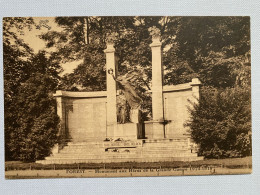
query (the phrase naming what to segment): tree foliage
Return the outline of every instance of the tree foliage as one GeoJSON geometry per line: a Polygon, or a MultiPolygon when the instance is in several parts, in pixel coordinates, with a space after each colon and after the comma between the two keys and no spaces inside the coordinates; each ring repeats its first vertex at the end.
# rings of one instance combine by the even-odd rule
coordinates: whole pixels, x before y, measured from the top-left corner
{"type": "Polygon", "coordinates": [[[28,161],[34,161],[42,158],[50,154],[50,150],[57,141],[58,126],[59,120],[55,110],[56,104],[55,100],[52,95],[58,84],[56,64],[54,66],[50,59],[46,59],[44,51],[34,56],[29,60],[31,73],[27,80],[20,83],[16,90],[16,94],[12,98],[12,102],[6,102],[5,106],[7,115],[5,115],[5,127],[6,159],[12,159],[28,161]]]}
{"type": "Polygon", "coordinates": [[[250,33],[250,25],[248,17],[213,17],[200,18],[189,19],[188,26],[184,26],[187,30],[192,38],[176,36],[176,40],[181,39],[188,41],[181,45],[178,50],[180,57],[187,60],[191,68],[203,82],[204,86],[209,86],[203,88],[200,101],[198,105],[194,106],[194,110],[191,110],[191,121],[187,122],[191,130],[191,134],[194,141],[200,145],[200,153],[205,156],[210,158],[239,157],[251,155],[251,101],[250,96],[251,92],[250,33]]]}
{"type": "Polygon", "coordinates": [[[190,81],[192,77],[198,77],[204,85],[224,88],[227,87],[234,87],[236,80],[240,79],[240,74],[242,69],[240,63],[247,61],[248,63],[250,56],[250,24],[249,17],[181,17],[174,19],[172,24],[177,28],[175,33],[169,30],[166,34],[175,35],[175,38],[168,41],[168,43],[172,46],[166,53],[166,58],[164,64],[167,68],[165,69],[172,69],[166,75],[166,82],[170,84],[186,82],[190,81]]]}
{"type": "Polygon", "coordinates": [[[34,23],[32,18],[4,18],[3,22],[4,26],[3,32],[4,66],[4,96],[5,100],[4,104],[5,110],[5,152],[6,160],[16,160],[33,161],[37,159],[41,159],[49,154],[52,147],[56,141],[57,127],[59,120],[56,114],[55,107],[55,102],[52,94],[56,88],[59,80],[58,74],[60,68],[58,63],[51,58],[47,58],[45,52],[42,51],[37,54],[34,54],[32,49],[19,37],[19,33],[23,32],[24,28],[32,28],[34,23]]]}
{"type": "MultiPolygon", "coordinates": [[[[150,67],[151,53],[147,49],[151,40],[148,30],[149,26],[155,24],[159,17],[154,18],[148,17],[146,23],[143,22],[136,26],[137,20],[144,21],[144,19],[132,17],[56,17],[56,23],[65,29],[61,32],[51,31],[41,36],[42,39],[46,41],[46,47],[56,47],[55,54],[60,57],[62,62],[68,62],[76,60],[82,60],[82,63],[70,74],[64,75],[61,88],[66,89],[71,89],[76,87],[77,85],[79,90],[95,91],[100,90],[105,90],[106,82],[104,49],[106,49],[106,40],[107,36],[113,33],[117,35],[115,43],[115,48],[117,48],[117,53],[119,57],[119,74],[124,74],[130,70],[137,67],[150,67]]],[[[148,68],[149,74],[151,74],[150,68],[148,68]]]]}
{"type": "Polygon", "coordinates": [[[250,156],[252,151],[251,144],[251,105],[250,88],[243,88],[239,87],[222,89],[218,89],[211,87],[207,87],[202,90],[201,97],[199,104],[194,105],[194,109],[190,109],[192,117],[191,119],[187,124],[191,130],[191,135],[195,142],[200,145],[199,153],[202,155],[209,158],[238,157],[250,156]]]}

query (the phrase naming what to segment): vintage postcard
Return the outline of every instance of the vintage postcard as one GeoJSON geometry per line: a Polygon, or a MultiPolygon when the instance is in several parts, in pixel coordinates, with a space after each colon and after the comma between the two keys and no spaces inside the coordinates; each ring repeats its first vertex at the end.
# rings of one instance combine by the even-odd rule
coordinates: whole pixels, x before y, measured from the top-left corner
{"type": "Polygon", "coordinates": [[[5,146],[5,179],[93,177],[178,176],[199,175],[248,174],[252,173],[251,114],[251,70],[250,17],[242,16],[223,17],[151,16],[106,17],[101,16],[78,17],[3,17],[4,100],[5,146]]]}

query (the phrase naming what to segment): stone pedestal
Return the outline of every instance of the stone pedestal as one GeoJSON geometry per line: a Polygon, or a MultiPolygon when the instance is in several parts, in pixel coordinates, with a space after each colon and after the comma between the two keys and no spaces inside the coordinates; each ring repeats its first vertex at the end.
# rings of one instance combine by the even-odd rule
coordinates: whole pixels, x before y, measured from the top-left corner
{"type": "Polygon", "coordinates": [[[148,139],[164,139],[165,137],[164,130],[163,132],[163,136],[162,133],[162,129],[164,129],[164,124],[158,121],[146,121],[144,122],[145,134],[145,138],[148,139]]]}
{"type": "Polygon", "coordinates": [[[138,109],[131,109],[130,112],[130,121],[133,123],[140,123],[141,119],[141,111],[138,109]]]}
{"type": "Polygon", "coordinates": [[[129,139],[130,140],[136,140],[137,138],[142,136],[141,133],[142,128],[142,124],[136,123],[126,123],[124,124],[117,124],[117,128],[116,135],[115,134],[114,138],[123,138],[125,140],[129,139]]]}

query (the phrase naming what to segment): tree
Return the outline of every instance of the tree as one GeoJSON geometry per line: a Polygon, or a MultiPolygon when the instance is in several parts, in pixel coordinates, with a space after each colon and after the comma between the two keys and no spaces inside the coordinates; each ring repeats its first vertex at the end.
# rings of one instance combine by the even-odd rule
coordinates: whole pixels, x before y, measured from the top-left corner
{"type": "Polygon", "coordinates": [[[190,127],[192,139],[200,146],[199,153],[204,156],[210,158],[239,157],[250,156],[252,151],[251,144],[251,105],[250,88],[243,88],[239,87],[222,89],[221,90],[210,87],[202,89],[201,97],[199,104],[193,105],[194,109],[190,109],[191,115],[191,120],[186,125],[190,127]]]}
{"type": "Polygon", "coordinates": [[[11,135],[11,142],[9,142],[9,146],[10,150],[16,151],[15,158],[20,160],[33,161],[37,160],[49,155],[54,144],[57,143],[58,137],[57,138],[59,118],[56,113],[56,103],[54,98],[52,95],[56,88],[58,83],[57,76],[57,64],[53,64],[50,59],[47,59],[44,52],[40,52],[31,59],[32,69],[31,77],[26,80],[19,88],[16,99],[16,104],[18,112],[18,115],[16,119],[18,126],[11,135]]]}
{"type": "Polygon", "coordinates": [[[194,106],[194,110],[191,110],[191,120],[187,124],[191,130],[191,135],[195,142],[200,145],[200,154],[210,158],[239,157],[251,155],[251,112],[250,91],[251,87],[250,60],[250,22],[248,17],[211,17],[203,18],[199,17],[194,19],[188,18],[184,18],[189,25],[181,27],[182,34],[176,37],[176,41],[186,40],[185,44],[179,45],[176,56],[186,60],[190,67],[190,71],[181,70],[184,72],[195,73],[202,81],[204,85],[202,92],[199,104],[194,106]]]}
{"type": "Polygon", "coordinates": [[[115,46],[119,59],[119,74],[124,74],[127,72],[137,68],[141,69],[147,78],[149,83],[151,79],[151,53],[149,46],[151,39],[148,29],[153,26],[160,26],[159,22],[162,17],[56,17],[56,23],[65,29],[61,32],[51,31],[42,35],[41,38],[46,41],[46,47],[54,47],[57,49],[54,53],[60,57],[61,62],[67,62],[81,59],[83,62],[70,74],[64,77],[66,85],[60,86],[63,88],[70,89],[73,85],[77,85],[83,90],[105,90],[105,59],[104,50],[106,47],[106,43],[107,35],[116,34],[115,46]],[[72,81],[68,83],[68,77],[72,81]]]}
{"type": "Polygon", "coordinates": [[[23,28],[32,28],[34,23],[32,18],[4,18],[3,23],[3,31],[4,73],[4,78],[5,118],[5,148],[6,160],[18,160],[33,161],[37,159],[42,159],[44,156],[49,155],[51,148],[56,141],[58,118],[55,111],[55,102],[51,94],[56,88],[58,81],[59,66],[52,57],[47,58],[45,52],[41,52],[35,55],[30,47],[19,37],[19,33],[23,33],[23,28]]]}
{"type": "Polygon", "coordinates": [[[22,34],[24,28],[30,28],[34,24],[32,18],[3,18],[3,53],[4,75],[4,102],[5,114],[4,118],[5,124],[5,139],[6,159],[10,159],[12,153],[9,149],[8,145],[11,140],[11,135],[13,131],[18,125],[16,119],[17,115],[16,96],[19,86],[28,78],[29,72],[24,71],[29,65],[26,59],[32,56],[32,50],[23,40],[19,38],[19,34],[22,34]]]}
{"type": "Polygon", "coordinates": [[[105,90],[105,57],[103,52],[106,47],[105,40],[106,42],[106,34],[116,32],[119,34],[126,28],[126,24],[132,18],[128,17],[123,18],[117,17],[57,17],[56,20],[57,24],[63,27],[65,31],[59,32],[51,31],[41,36],[46,42],[47,47],[55,46],[58,50],[53,53],[60,57],[61,62],[68,62],[76,60],[82,60],[83,62],[76,68],[72,74],[66,75],[64,79],[70,78],[70,82],[63,83],[62,88],[70,89],[75,85],[77,85],[84,90],[105,90]],[[64,85],[65,83],[69,86],[64,85]]]}
{"type": "Polygon", "coordinates": [[[224,88],[227,87],[232,87],[235,85],[241,71],[241,62],[248,61],[250,54],[250,22],[249,17],[171,17],[163,36],[166,36],[166,44],[172,47],[165,52],[165,59],[164,64],[168,72],[166,74],[166,83],[172,84],[176,84],[190,81],[192,77],[198,77],[204,85],[224,88]]]}

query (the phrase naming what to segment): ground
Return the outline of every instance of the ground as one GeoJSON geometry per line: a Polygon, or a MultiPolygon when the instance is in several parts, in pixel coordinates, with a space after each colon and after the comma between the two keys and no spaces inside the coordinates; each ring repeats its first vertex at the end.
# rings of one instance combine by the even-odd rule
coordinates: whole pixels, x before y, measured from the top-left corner
{"type": "Polygon", "coordinates": [[[91,164],[81,164],[59,165],[44,165],[33,163],[25,163],[14,161],[6,162],[5,168],[6,179],[40,178],[56,178],[87,177],[118,177],[141,176],[160,176],[203,175],[212,175],[235,174],[250,174],[252,171],[252,157],[247,157],[245,158],[214,159],[209,159],[191,162],[169,162],[147,163],[136,163],[132,162],[126,163],[91,164]]]}

